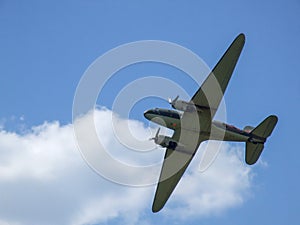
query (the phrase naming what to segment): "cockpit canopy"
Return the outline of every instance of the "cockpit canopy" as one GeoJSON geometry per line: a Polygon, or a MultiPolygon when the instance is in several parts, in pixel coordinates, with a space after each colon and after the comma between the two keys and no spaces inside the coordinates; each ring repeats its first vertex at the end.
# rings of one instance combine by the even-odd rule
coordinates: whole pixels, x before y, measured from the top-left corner
{"type": "Polygon", "coordinates": [[[165,109],[159,108],[154,108],[156,109],[151,109],[145,112],[145,114],[151,114],[159,116],[164,116],[173,118],[178,119],[180,119],[180,113],[174,110],[165,109]]]}

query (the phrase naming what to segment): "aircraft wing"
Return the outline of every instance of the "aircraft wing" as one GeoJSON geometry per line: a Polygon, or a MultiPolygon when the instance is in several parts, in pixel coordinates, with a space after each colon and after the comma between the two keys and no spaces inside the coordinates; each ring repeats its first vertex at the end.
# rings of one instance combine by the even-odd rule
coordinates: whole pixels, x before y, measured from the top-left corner
{"type": "MultiPolygon", "coordinates": [[[[191,149],[191,153],[186,152],[178,150],[166,149],[166,151],[159,180],[156,191],[152,208],[152,212],[157,212],[162,209],[165,204],[169,198],[191,161],[195,154],[197,149],[201,142],[201,140],[198,141],[199,136],[193,132],[189,134],[189,135],[193,135],[192,139],[197,139],[196,143],[192,140],[195,144],[194,149],[191,149]]],[[[174,132],[172,139],[179,141],[182,131],[179,129],[174,132]]],[[[188,135],[189,131],[184,135],[184,136],[188,135]]]]}
{"type": "Polygon", "coordinates": [[[239,57],[244,45],[245,41],[245,34],[240,34],[235,39],[219,61],[197,92],[194,95],[191,100],[191,102],[200,108],[207,116],[202,115],[202,119],[204,116],[206,120],[212,120],[216,112],[224,94],[227,86],[232,74],[239,57]]]}

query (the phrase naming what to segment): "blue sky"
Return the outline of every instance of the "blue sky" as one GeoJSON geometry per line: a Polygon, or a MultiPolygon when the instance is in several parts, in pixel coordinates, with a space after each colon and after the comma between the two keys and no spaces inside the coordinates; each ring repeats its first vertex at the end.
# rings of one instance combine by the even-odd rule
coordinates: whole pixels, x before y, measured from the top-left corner
{"type": "MultiPolygon", "coordinates": [[[[279,122],[262,155],[265,164],[252,167],[252,183],[249,195],[243,203],[217,214],[207,215],[203,217],[194,216],[187,220],[190,224],[295,224],[298,220],[298,209],[300,208],[299,155],[297,140],[300,106],[300,69],[299,65],[300,53],[300,5],[299,1],[211,1],[204,3],[192,0],[188,1],[110,1],[106,0],[70,1],[64,0],[57,3],[41,1],[13,1],[1,0],[0,5],[0,73],[0,100],[1,104],[0,123],[3,131],[24,135],[34,126],[39,126],[45,122],[59,121],[61,127],[72,123],[72,107],[74,94],[79,81],[84,72],[93,61],[110,49],[129,42],[143,40],[160,40],[173,42],[190,49],[201,57],[212,68],[234,38],[241,32],[246,34],[246,44],[225,95],[228,122],[240,127],[257,124],[270,114],[279,116],[279,122]]],[[[124,69],[111,80],[109,86],[104,92],[105,98],[99,99],[99,103],[109,108],[117,92],[125,84],[141,76],[158,74],[172,79],[181,72],[166,66],[148,64],[124,69]]],[[[152,99],[140,104],[130,117],[145,123],[141,112],[157,105],[169,107],[166,103],[152,99]]],[[[150,223],[161,221],[166,224],[172,220],[163,214],[151,214],[150,205],[139,213],[150,223]]],[[[27,224],[29,220],[23,221],[20,212],[0,212],[0,221],[7,221],[15,215],[15,220],[21,224],[27,224]]],[[[180,80],[173,80],[181,83],[191,96],[197,88],[196,84],[187,79],[180,80]]],[[[122,224],[122,218],[112,217],[104,222],[111,224],[122,224]]],[[[6,186],[8,181],[1,180],[0,184],[6,186]]],[[[35,198],[44,198],[37,194],[35,198]]],[[[65,224],[64,220],[56,224],[65,224]]]]}

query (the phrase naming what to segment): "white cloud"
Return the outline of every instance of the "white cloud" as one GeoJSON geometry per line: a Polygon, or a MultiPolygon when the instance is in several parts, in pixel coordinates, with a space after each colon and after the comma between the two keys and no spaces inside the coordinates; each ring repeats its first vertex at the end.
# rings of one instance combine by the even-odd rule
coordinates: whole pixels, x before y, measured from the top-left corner
{"type": "MultiPolygon", "coordinates": [[[[196,156],[187,173],[163,210],[158,214],[151,214],[151,206],[155,187],[134,188],[115,184],[100,177],[87,166],[77,149],[73,131],[73,125],[61,125],[57,122],[46,123],[35,127],[23,134],[8,132],[3,128],[0,132],[0,224],[40,225],[49,224],[69,225],[96,224],[119,220],[124,224],[151,223],[151,217],[166,216],[172,212],[173,218],[185,220],[184,216],[189,215],[193,217],[206,216],[220,212],[243,203],[249,191],[251,180],[251,172],[248,166],[241,162],[239,150],[228,145],[223,145],[221,152],[212,166],[204,173],[198,172],[198,168],[200,153],[196,156]]],[[[160,162],[163,154],[160,150],[145,151],[142,157],[137,158],[122,145],[118,144],[118,139],[115,138],[110,124],[112,113],[108,110],[101,109],[96,111],[96,125],[103,128],[98,131],[107,146],[113,146],[120,160],[124,160],[128,163],[146,164],[160,162]],[[151,160],[146,160],[148,154],[151,160]]],[[[128,121],[134,129],[139,131],[136,134],[140,140],[148,138],[150,134],[148,128],[138,121],[129,121],[118,118],[118,125],[122,131],[128,121]]],[[[143,173],[137,175],[142,177],[143,173]]]]}

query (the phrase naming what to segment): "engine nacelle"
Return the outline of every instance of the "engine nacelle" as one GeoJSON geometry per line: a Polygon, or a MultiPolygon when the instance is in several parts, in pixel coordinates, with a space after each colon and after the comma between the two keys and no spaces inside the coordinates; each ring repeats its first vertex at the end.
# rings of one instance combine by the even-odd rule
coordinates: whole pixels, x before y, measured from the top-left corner
{"type": "Polygon", "coordinates": [[[182,100],[178,100],[179,96],[178,96],[173,100],[170,99],[168,100],[170,104],[171,104],[173,108],[181,111],[193,112],[197,110],[197,107],[193,104],[182,100]]]}
{"type": "Polygon", "coordinates": [[[160,146],[175,150],[175,149],[177,146],[178,145],[177,142],[170,137],[162,135],[160,135],[156,138],[158,139],[155,139],[155,143],[160,145],[160,146]]]}
{"type": "Polygon", "coordinates": [[[150,140],[154,140],[155,143],[163,147],[170,149],[175,150],[175,149],[179,151],[184,151],[184,146],[171,138],[171,137],[166,136],[162,135],[159,135],[160,128],[159,128],[155,135],[155,137],[148,139],[150,140]]]}
{"type": "Polygon", "coordinates": [[[172,104],[171,104],[173,108],[181,111],[186,111],[191,112],[196,111],[196,107],[192,104],[181,100],[178,100],[176,101],[172,104]]]}

